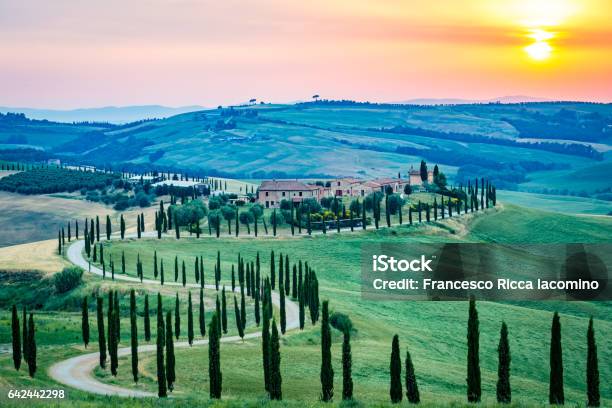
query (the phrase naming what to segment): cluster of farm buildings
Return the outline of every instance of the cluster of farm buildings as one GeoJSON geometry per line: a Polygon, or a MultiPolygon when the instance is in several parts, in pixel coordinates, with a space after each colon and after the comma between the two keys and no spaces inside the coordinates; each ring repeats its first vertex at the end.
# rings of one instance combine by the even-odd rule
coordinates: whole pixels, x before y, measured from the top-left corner
{"type": "MultiPolygon", "coordinates": [[[[325,197],[364,197],[376,191],[385,191],[390,187],[394,193],[403,193],[406,185],[410,185],[413,190],[420,190],[423,185],[420,170],[411,167],[406,178],[381,178],[368,180],[353,178],[340,178],[326,181],[324,185],[312,184],[297,180],[273,180],[263,181],[256,192],[256,200],[267,208],[279,208],[282,200],[291,200],[295,202],[313,198],[319,200],[325,197]]],[[[201,192],[210,185],[198,180],[166,180],[150,176],[133,176],[130,181],[149,181],[153,187],[160,185],[172,185],[176,187],[192,187],[201,192]]],[[[433,172],[428,170],[427,183],[433,183],[433,172]]],[[[211,194],[223,194],[223,191],[210,191],[211,194]]]]}
{"type": "MultiPolygon", "coordinates": [[[[410,185],[414,190],[422,187],[423,183],[420,172],[411,167],[408,173],[408,178],[382,178],[370,180],[365,180],[353,178],[343,178],[331,180],[323,185],[309,184],[295,180],[279,180],[263,181],[257,192],[257,201],[267,208],[278,208],[282,200],[292,200],[296,202],[312,198],[319,200],[324,197],[362,197],[377,191],[385,191],[390,187],[394,193],[403,193],[405,185],[410,185]]],[[[433,171],[428,171],[427,179],[428,183],[433,183],[433,171]]]]}

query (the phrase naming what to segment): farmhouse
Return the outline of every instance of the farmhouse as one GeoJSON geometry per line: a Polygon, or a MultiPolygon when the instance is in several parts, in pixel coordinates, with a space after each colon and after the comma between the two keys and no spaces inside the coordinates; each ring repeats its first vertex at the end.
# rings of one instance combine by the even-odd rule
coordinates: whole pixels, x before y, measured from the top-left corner
{"type": "MultiPolygon", "coordinates": [[[[411,165],[409,172],[409,184],[413,187],[417,186],[421,186],[423,183],[419,169],[415,169],[411,165]]],[[[427,173],[427,182],[431,184],[432,182],[433,184],[433,171],[429,170],[427,173]]]]}
{"type": "Polygon", "coordinates": [[[152,187],[163,186],[171,186],[183,188],[188,188],[192,187],[201,194],[207,191],[208,187],[205,183],[197,181],[177,180],[163,180],[152,184],[152,187]]]}
{"type": "Polygon", "coordinates": [[[305,199],[312,198],[319,199],[320,195],[320,191],[319,187],[305,184],[296,180],[273,180],[271,181],[264,181],[258,189],[258,201],[263,204],[267,208],[276,208],[280,207],[280,202],[283,200],[301,201],[305,199]]]}

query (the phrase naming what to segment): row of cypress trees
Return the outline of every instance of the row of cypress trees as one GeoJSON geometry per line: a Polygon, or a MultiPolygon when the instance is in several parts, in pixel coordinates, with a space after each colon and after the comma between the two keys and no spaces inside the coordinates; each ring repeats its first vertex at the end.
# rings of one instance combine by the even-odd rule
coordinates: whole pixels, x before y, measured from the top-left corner
{"type": "MultiPolygon", "coordinates": [[[[481,385],[481,377],[479,361],[479,322],[475,299],[471,296],[469,304],[468,329],[467,336],[468,347],[467,362],[467,396],[468,402],[480,402],[482,394],[481,385]]],[[[556,311],[553,316],[551,330],[549,392],[549,404],[563,405],[565,401],[564,392],[560,315],[556,311]]],[[[498,378],[496,386],[496,398],[499,403],[511,403],[512,397],[510,378],[510,370],[511,356],[508,338],[508,328],[505,322],[502,322],[498,347],[498,378]]],[[[600,406],[598,358],[593,325],[593,320],[591,316],[587,332],[587,362],[586,366],[587,406],[600,406]]]]}
{"type": "Polygon", "coordinates": [[[27,319],[27,312],[24,305],[22,313],[23,325],[21,326],[16,304],[13,304],[12,309],[11,330],[12,328],[12,356],[15,370],[20,370],[22,359],[28,364],[28,372],[30,377],[34,377],[37,369],[37,356],[36,333],[33,314],[29,313],[29,319],[27,319]]]}

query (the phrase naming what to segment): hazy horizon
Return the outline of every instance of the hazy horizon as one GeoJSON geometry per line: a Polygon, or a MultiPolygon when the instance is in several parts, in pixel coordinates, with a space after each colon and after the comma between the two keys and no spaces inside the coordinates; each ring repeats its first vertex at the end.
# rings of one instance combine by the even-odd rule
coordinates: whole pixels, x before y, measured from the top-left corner
{"type": "Polygon", "coordinates": [[[464,0],[459,8],[455,0],[439,0],[432,2],[341,0],[331,3],[319,0],[303,3],[264,0],[255,3],[236,0],[135,0],[128,3],[116,0],[87,2],[24,0],[0,2],[0,76],[3,80],[2,106],[48,109],[70,109],[116,106],[158,105],[177,107],[194,105],[209,106],[236,104],[255,98],[268,102],[285,103],[309,99],[315,93],[323,98],[381,102],[395,102],[416,99],[457,99],[486,100],[508,95],[525,95],[545,99],[599,102],[612,102],[612,58],[612,30],[609,26],[612,4],[604,0],[464,0]]]}

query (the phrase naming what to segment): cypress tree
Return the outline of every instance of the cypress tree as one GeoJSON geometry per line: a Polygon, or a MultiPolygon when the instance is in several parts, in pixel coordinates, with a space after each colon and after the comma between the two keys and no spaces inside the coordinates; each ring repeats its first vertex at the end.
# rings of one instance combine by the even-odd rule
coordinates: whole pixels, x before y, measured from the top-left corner
{"type": "Polygon", "coordinates": [[[157,371],[158,393],[159,398],[167,397],[167,385],[164,355],[165,335],[166,337],[161,301],[161,296],[158,294],[157,332],[156,339],[157,361],[157,371]]]}
{"type": "Polygon", "coordinates": [[[587,398],[588,400],[587,405],[593,407],[600,407],[599,375],[598,364],[597,349],[593,324],[593,318],[591,317],[589,321],[589,324],[587,332],[587,357],[586,372],[587,394],[587,398]]]}
{"type": "Polygon", "coordinates": [[[217,322],[218,325],[217,332],[218,337],[221,337],[221,309],[219,296],[217,293],[216,300],[216,308],[215,313],[218,315],[217,322]]]}
{"type": "Polygon", "coordinates": [[[511,403],[510,369],[511,357],[508,339],[508,331],[506,323],[502,322],[500,337],[498,348],[498,378],[496,390],[497,401],[500,403],[511,403]]]}
{"type": "Polygon", "coordinates": [[[183,259],[181,268],[182,286],[185,287],[186,285],[186,271],[185,262],[183,259]]]}
{"type": "Polygon", "coordinates": [[[274,251],[273,249],[270,253],[270,281],[272,285],[272,289],[274,289],[276,284],[276,264],[274,260],[274,251]]]}
{"type": "Polygon", "coordinates": [[[352,364],[352,358],[350,340],[350,331],[346,327],[343,331],[342,358],[343,372],[343,381],[342,400],[352,400],[353,398],[352,364]]]}
{"type": "Polygon", "coordinates": [[[115,309],[114,295],[113,291],[109,291],[108,310],[108,348],[110,359],[111,366],[110,367],[112,376],[116,376],[118,364],[117,347],[118,338],[117,340],[116,318],[115,315],[117,312],[115,309]]]}
{"type": "Polygon", "coordinates": [[[331,346],[332,341],[331,338],[331,331],[329,321],[328,301],[323,301],[322,308],[321,340],[321,354],[322,358],[320,374],[321,385],[322,389],[320,398],[324,402],[328,402],[332,400],[333,396],[333,382],[334,372],[332,367],[331,346]]]}
{"type": "Polygon", "coordinates": [[[120,221],[120,234],[122,241],[125,237],[125,228],[126,230],[125,222],[123,214],[121,214],[120,221]]]}
{"type": "Polygon", "coordinates": [[[204,301],[203,288],[200,288],[199,299],[199,325],[200,333],[202,337],[205,336],[206,332],[205,319],[205,308],[204,301]]]}
{"type": "Polygon", "coordinates": [[[256,292],[254,306],[254,314],[256,325],[259,326],[260,322],[260,298],[261,294],[260,290],[257,290],[256,292]]]}
{"type": "Polygon", "coordinates": [[[279,256],[279,271],[278,282],[279,286],[282,285],[284,285],[284,258],[282,254],[282,252],[279,256]]]}
{"type": "Polygon", "coordinates": [[[160,263],[160,284],[163,286],[165,282],[164,268],[163,259],[162,259],[160,263]]]}
{"type": "Polygon", "coordinates": [[[86,348],[87,348],[89,342],[90,334],[89,322],[88,311],[88,297],[84,296],[82,303],[82,336],[83,342],[86,348]]]}
{"type": "Polygon", "coordinates": [[[227,304],[226,297],[225,286],[223,286],[221,296],[221,302],[222,306],[221,315],[222,330],[224,334],[227,334],[227,304]]]}
{"type": "Polygon", "coordinates": [[[263,309],[262,337],[262,357],[263,361],[264,383],[265,390],[270,393],[270,325],[269,306],[267,302],[264,302],[263,309]]]}
{"type": "Polygon", "coordinates": [[[96,216],[96,241],[99,242],[100,240],[100,227],[99,216],[96,216]]]}
{"type": "Polygon", "coordinates": [[[27,361],[28,365],[28,369],[30,377],[34,377],[37,369],[37,347],[35,337],[35,329],[33,317],[33,313],[30,313],[28,324],[28,357],[27,361]]]}
{"type": "Polygon", "coordinates": [[[180,229],[179,225],[177,221],[177,217],[175,213],[174,215],[174,218],[175,234],[176,239],[180,239],[180,229]]]}
{"type": "Polygon", "coordinates": [[[286,295],[290,294],[290,283],[291,285],[290,276],[290,267],[288,255],[286,253],[285,258],[285,278],[284,276],[285,293],[286,295]]]}
{"type": "Polygon", "coordinates": [[[241,289],[241,315],[243,331],[246,326],[246,307],[245,294],[243,289],[241,289]]]}
{"type": "Polygon", "coordinates": [[[211,399],[220,399],[222,390],[222,376],[220,362],[220,344],[219,340],[221,335],[219,330],[220,322],[219,323],[220,317],[218,313],[215,313],[212,318],[209,328],[209,377],[210,385],[209,389],[211,399]]]}
{"type": "Polygon", "coordinates": [[[138,348],[137,331],[136,308],[136,304],[135,293],[134,289],[131,289],[130,294],[130,322],[131,356],[131,368],[134,382],[137,383],[138,381],[138,348]]]}
{"type": "Polygon", "coordinates": [[[20,325],[19,318],[16,306],[13,303],[12,310],[12,319],[11,323],[12,333],[12,355],[15,369],[19,371],[22,357],[21,348],[21,340],[20,325]]]}
{"type": "Polygon", "coordinates": [[[274,209],[273,212],[272,217],[273,235],[274,236],[276,236],[277,226],[277,222],[276,209],[274,209]]]}
{"type": "Polygon", "coordinates": [[[177,282],[178,280],[179,269],[178,266],[178,258],[179,257],[175,256],[174,265],[174,281],[177,282]]]}
{"type": "Polygon", "coordinates": [[[122,268],[122,274],[125,274],[126,272],[125,254],[123,250],[122,252],[121,264],[122,268]]]}
{"type": "Polygon", "coordinates": [[[176,379],[175,368],[174,342],[173,338],[172,327],[172,320],[171,313],[172,312],[168,311],[166,317],[166,336],[165,340],[166,354],[166,377],[167,385],[168,389],[172,392],[174,387],[174,383],[176,379]]]}
{"type": "Polygon", "coordinates": [[[285,334],[286,326],[286,320],[285,299],[285,294],[283,286],[279,286],[280,296],[280,322],[281,330],[282,334],[285,334]]]}
{"type": "Polygon", "coordinates": [[[390,361],[390,397],[392,403],[397,403],[401,402],[402,398],[401,369],[401,360],[399,342],[399,338],[397,334],[393,336],[392,345],[392,349],[390,361]]]}
{"type": "Polygon", "coordinates": [[[300,291],[299,302],[299,326],[300,330],[304,330],[305,316],[305,296],[304,289],[303,287],[300,291]]]}
{"type": "Polygon", "coordinates": [[[22,347],[23,353],[22,353],[24,361],[27,363],[28,361],[28,327],[28,323],[26,311],[26,307],[24,306],[23,305],[22,312],[22,347]]]}
{"type": "Polygon", "coordinates": [[[145,294],[144,307],[144,331],[145,339],[148,343],[151,339],[150,321],[149,308],[149,299],[148,294],[145,294]]]}
{"type": "Polygon", "coordinates": [[[282,378],[280,368],[281,357],[280,353],[279,336],[275,320],[273,318],[272,325],[272,332],[270,342],[270,399],[275,400],[282,400],[282,378]]]}
{"type": "Polygon", "coordinates": [[[366,212],[365,205],[362,205],[361,215],[362,229],[365,230],[366,230],[367,226],[366,212]]]}
{"type": "Polygon", "coordinates": [[[405,379],[406,387],[406,395],[409,402],[417,405],[420,401],[420,396],[415,374],[414,371],[414,367],[412,362],[410,353],[407,350],[405,363],[406,369],[405,379]]]}
{"type": "Polygon", "coordinates": [[[189,292],[188,295],[188,341],[191,347],[192,343],[193,345],[194,333],[193,311],[191,292],[189,292]]]}
{"type": "Polygon", "coordinates": [[[107,240],[110,240],[111,232],[111,222],[110,217],[108,214],[106,217],[106,234],[107,240]]]}
{"type": "Polygon", "coordinates": [[[242,340],[244,337],[244,329],[242,326],[242,319],[240,313],[240,312],[237,301],[236,295],[234,295],[234,299],[235,319],[238,333],[242,340]]]}
{"type": "Polygon", "coordinates": [[[97,297],[97,321],[98,333],[99,355],[99,361],[101,369],[106,367],[106,341],[104,324],[103,311],[103,297],[97,297]]]}
{"type": "MultiPolygon", "coordinates": [[[[179,299],[178,292],[176,293],[175,302],[175,331],[175,335],[177,340],[179,339],[180,335],[180,303],[179,299]]],[[[166,324],[170,324],[168,322],[167,320],[166,324]]]]}
{"type": "Polygon", "coordinates": [[[298,287],[297,274],[297,268],[295,264],[293,265],[292,274],[292,297],[293,299],[297,299],[297,291],[298,287]]]}
{"type": "Polygon", "coordinates": [[[550,361],[550,374],[549,397],[549,403],[552,405],[564,405],[564,399],[563,368],[562,356],[561,333],[561,328],[559,315],[555,311],[553,318],[551,330],[550,361]]]}
{"type": "Polygon", "coordinates": [[[479,328],[478,313],[476,309],[475,298],[471,295],[469,303],[469,313],[467,337],[468,346],[467,363],[467,394],[468,402],[479,402],[481,398],[481,377],[479,363],[479,328]]]}
{"type": "Polygon", "coordinates": [[[387,227],[390,227],[391,225],[391,221],[389,207],[388,203],[389,195],[390,194],[385,194],[385,207],[386,219],[387,227]]]}
{"type": "Polygon", "coordinates": [[[235,281],[235,271],[234,264],[232,264],[231,274],[232,292],[234,292],[236,288],[235,281]]]}

